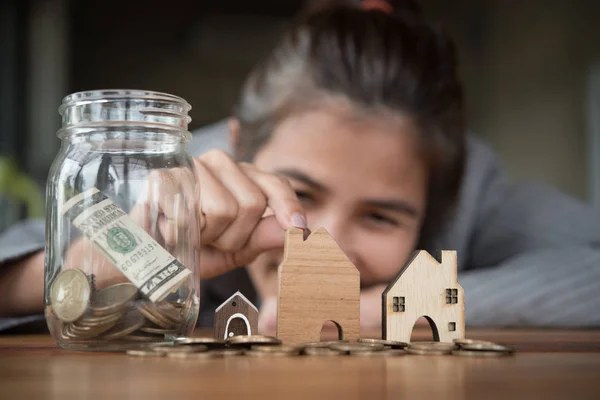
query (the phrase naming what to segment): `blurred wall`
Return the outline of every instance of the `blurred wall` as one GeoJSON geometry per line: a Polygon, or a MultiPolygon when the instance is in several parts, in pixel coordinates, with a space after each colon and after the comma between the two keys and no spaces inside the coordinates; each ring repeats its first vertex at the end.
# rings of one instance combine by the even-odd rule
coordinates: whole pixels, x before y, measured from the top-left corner
{"type": "Polygon", "coordinates": [[[593,0],[530,0],[526,1],[502,0],[452,2],[444,1],[424,0],[429,11],[448,26],[459,44],[471,128],[490,143],[498,153],[509,174],[516,179],[544,181],[582,199],[589,198],[588,179],[589,169],[587,121],[590,117],[586,102],[587,90],[592,64],[600,62],[600,2],[593,0]]]}
{"type": "MultiPolygon", "coordinates": [[[[105,88],[140,88],[170,92],[186,98],[192,105],[192,129],[228,116],[244,78],[252,66],[269,50],[302,2],[270,0],[203,2],[183,0],[167,7],[159,0],[84,2],[69,0],[30,0],[28,56],[25,106],[27,118],[27,155],[17,160],[42,183],[51,159],[44,153],[40,154],[31,143],[44,143],[45,149],[55,149],[59,141],[53,137],[59,116],[55,111],[61,100],[56,88],[65,88],[63,95],[74,91],[105,88]]],[[[447,27],[458,43],[463,78],[465,83],[469,126],[474,133],[486,139],[496,149],[510,176],[522,180],[540,180],[583,199],[588,195],[588,174],[586,84],[590,66],[600,61],[600,2],[596,0],[455,0],[421,0],[427,14],[447,27]]],[[[10,132],[16,138],[23,132],[10,132]]]]}

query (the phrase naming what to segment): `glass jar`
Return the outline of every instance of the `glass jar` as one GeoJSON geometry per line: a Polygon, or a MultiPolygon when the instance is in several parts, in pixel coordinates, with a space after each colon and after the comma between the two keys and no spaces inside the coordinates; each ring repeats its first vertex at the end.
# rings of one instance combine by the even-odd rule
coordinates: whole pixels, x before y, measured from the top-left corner
{"type": "Polygon", "coordinates": [[[57,132],[62,144],[50,170],[47,183],[45,270],[45,315],[51,334],[62,348],[77,350],[121,350],[147,343],[171,342],[190,333],[195,326],[199,308],[199,261],[195,249],[199,247],[198,181],[186,146],[192,135],[187,130],[190,106],[184,99],[164,93],[132,90],[104,90],[75,93],[65,97],[59,109],[63,127],[57,132]]]}

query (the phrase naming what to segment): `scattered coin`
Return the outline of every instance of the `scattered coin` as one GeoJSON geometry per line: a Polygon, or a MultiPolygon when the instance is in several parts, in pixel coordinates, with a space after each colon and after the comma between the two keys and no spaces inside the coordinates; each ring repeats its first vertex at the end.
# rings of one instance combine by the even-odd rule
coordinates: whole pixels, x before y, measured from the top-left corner
{"type": "Polygon", "coordinates": [[[237,346],[239,345],[243,346],[260,345],[277,345],[281,344],[281,340],[274,337],[269,336],[257,335],[239,335],[231,337],[227,341],[227,343],[233,346],[237,346]]]}
{"type": "Polygon", "coordinates": [[[126,354],[131,356],[148,357],[160,357],[165,356],[166,353],[158,351],[148,350],[142,350],[132,349],[126,351],[126,354]]]}
{"type": "Polygon", "coordinates": [[[226,346],[226,342],[224,340],[220,339],[201,337],[195,337],[193,338],[187,338],[180,340],[176,341],[176,346],[191,346],[202,345],[206,346],[210,348],[222,348],[226,346]]]}
{"type": "Polygon", "coordinates": [[[203,352],[209,349],[205,346],[197,345],[199,346],[178,346],[160,345],[158,346],[153,346],[152,349],[158,351],[162,351],[166,353],[186,353],[203,352]]]}
{"type": "Polygon", "coordinates": [[[452,353],[452,350],[438,349],[421,350],[409,347],[405,350],[408,354],[417,355],[448,355],[452,353]]]}
{"type": "Polygon", "coordinates": [[[509,347],[489,342],[483,342],[479,343],[475,343],[460,345],[460,350],[477,351],[492,351],[497,352],[512,353],[515,351],[514,348],[509,347]]]}
{"type": "Polygon", "coordinates": [[[361,352],[369,352],[382,351],[384,348],[384,346],[380,344],[351,343],[350,343],[343,343],[339,344],[334,344],[329,347],[332,350],[337,351],[344,354],[351,354],[361,352]]]}
{"type": "Polygon", "coordinates": [[[456,349],[456,345],[454,343],[436,342],[411,342],[407,347],[414,350],[429,351],[443,351],[450,352],[455,349],[456,349]]]}
{"type": "Polygon", "coordinates": [[[89,302],[91,294],[91,290],[90,283],[87,276],[80,269],[67,269],[61,271],[51,284],[50,291],[50,300],[52,305],[52,309],[57,318],[63,322],[72,322],[78,320],[86,312],[89,302]]]}
{"type": "Polygon", "coordinates": [[[381,351],[367,352],[351,352],[350,354],[351,356],[368,357],[393,357],[405,355],[408,353],[403,349],[387,349],[387,348],[381,351]]]}
{"type": "Polygon", "coordinates": [[[405,342],[379,339],[363,338],[361,338],[357,340],[359,343],[370,344],[378,344],[395,349],[403,349],[407,347],[409,345],[405,342]]]}
{"type": "Polygon", "coordinates": [[[260,356],[254,353],[259,353],[268,354],[276,356],[292,356],[299,355],[300,349],[296,347],[291,346],[279,345],[255,345],[251,347],[251,350],[246,352],[245,355],[249,355],[260,356]]]}
{"type": "Polygon", "coordinates": [[[339,356],[341,353],[337,351],[331,349],[327,347],[304,347],[302,351],[303,354],[310,356],[339,356]]]}

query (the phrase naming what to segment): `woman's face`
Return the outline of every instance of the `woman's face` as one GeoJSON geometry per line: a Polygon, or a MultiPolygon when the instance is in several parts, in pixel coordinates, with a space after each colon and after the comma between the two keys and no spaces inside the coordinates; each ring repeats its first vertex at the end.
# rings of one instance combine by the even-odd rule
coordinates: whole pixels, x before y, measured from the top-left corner
{"type": "MultiPolygon", "coordinates": [[[[426,206],[427,172],[417,153],[417,132],[409,119],[397,116],[355,116],[351,109],[328,109],[310,111],[288,118],[277,126],[271,140],[255,155],[254,164],[261,170],[287,176],[305,209],[310,230],[324,226],[361,273],[362,287],[380,283],[386,283],[394,277],[416,246],[426,206]]],[[[281,252],[264,253],[249,266],[249,272],[262,299],[277,294],[276,271],[281,259],[281,252]]]]}

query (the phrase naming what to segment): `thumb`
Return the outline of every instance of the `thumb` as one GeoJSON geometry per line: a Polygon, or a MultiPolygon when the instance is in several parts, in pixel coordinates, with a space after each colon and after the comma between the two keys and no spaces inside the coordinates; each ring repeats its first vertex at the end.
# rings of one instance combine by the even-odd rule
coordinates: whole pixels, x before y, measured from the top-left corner
{"type": "Polygon", "coordinates": [[[235,253],[227,253],[210,246],[203,246],[201,250],[200,259],[200,279],[208,279],[220,275],[237,267],[244,266],[252,262],[257,256],[266,251],[279,248],[283,248],[284,242],[284,230],[282,229],[275,216],[269,216],[261,219],[255,228],[244,248],[235,253]]]}

